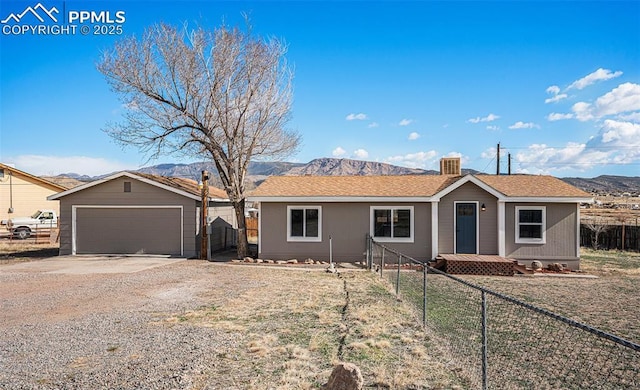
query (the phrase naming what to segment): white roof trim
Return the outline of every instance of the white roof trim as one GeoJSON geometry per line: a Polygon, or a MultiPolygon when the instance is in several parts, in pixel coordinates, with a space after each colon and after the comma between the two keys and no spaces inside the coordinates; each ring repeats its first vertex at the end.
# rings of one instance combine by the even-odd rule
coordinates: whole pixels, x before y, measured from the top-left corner
{"type": "Polygon", "coordinates": [[[507,202],[516,203],[514,202],[525,203],[534,203],[536,202],[541,203],[593,203],[595,199],[587,197],[508,197],[504,199],[507,202]]]}
{"type": "Polygon", "coordinates": [[[466,183],[470,182],[476,185],[482,189],[486,192],[494,196],[500,200],[507,200],[508,198],[506,195],[498,191],[494,188],[490,186],[474,176],[470,174],[468,174],[445,188],[439,192],[433,195],[432,200],[438,200],[452,192],[466,183]]]}
{"type": "Polygon", "coordinates": [[[351,196],[330,197],[326,196],[286,196],[282,197],[278,196],[262,196],[254,197],[251,196],[247,197],[247,201],[267,202],[336,202],[360,202],[364,203],[379,202],[391,202],[395,203],[402,202],[431,202],[431,197],[393,197],[357,196],[359,197],[351,196]]]}
{"type": "Polygon", "coordinates": [[[94,181],[85,184],[47,197],[48,200],[57,200],[62,197],[96,186],[121,177],[128,177],[151,185],[177,194],[197,201],[201,200],[200,197],[190,193],[160,183],[125,171],[122,171],[99,180],[94,181]]]}

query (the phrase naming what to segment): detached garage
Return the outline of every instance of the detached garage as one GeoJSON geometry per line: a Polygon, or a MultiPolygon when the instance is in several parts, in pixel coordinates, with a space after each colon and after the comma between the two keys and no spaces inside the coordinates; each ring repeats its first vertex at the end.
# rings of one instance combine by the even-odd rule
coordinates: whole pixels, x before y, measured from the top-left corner
{"type": "MultiPolygon", "coordinates": [[[[197,181],[181,178],[172,178],[139,173],[121,172],[105,178],[48,197],[48,200],[60,200],[60,254],[146,254],[191,257],[197,256],[199,248],[199,220],[201,200],[197,181]]],[[[221,219],[228,220],[229,225],[233,225],[233,210],[223,190],[210,188],[210,201],[208,205],[220,215],[210,215],[210,219],[221,219]]]]}

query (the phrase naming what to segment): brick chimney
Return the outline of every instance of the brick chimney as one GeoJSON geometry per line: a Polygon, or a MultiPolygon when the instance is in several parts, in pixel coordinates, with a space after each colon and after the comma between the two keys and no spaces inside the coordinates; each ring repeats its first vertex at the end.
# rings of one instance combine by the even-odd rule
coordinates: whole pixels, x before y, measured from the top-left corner
{"type": "Polygon", "coordinates": [[[461,175],[461,161],[460,157],[448,157],[440,159],[440,175],[461,175]]]}

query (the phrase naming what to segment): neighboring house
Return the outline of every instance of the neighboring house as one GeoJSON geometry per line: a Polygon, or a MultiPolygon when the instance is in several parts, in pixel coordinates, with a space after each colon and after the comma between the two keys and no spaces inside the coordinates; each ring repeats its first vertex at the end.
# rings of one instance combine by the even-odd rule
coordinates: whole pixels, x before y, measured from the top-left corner
{"type": "MultiPolygon", "coordinates": [[[[50,200],[60,200],[60,254],[156,254],[192,257],[199,255],[201,191],[195,180],[165,177],[135,172],[120,172],[90,183],[50,196],[50,200]]],[[[211,236],[212,250],[220,249],[220,229],[236,226],[233,209],[224,191],[210,186],[209,217],[213,230],[211,236]]]]}
{"type": "Polygon", "coordinates": [[[24,217],[29,216],[39,209],[48,209],[59,212],[58,201],[47,200],[47,197],[54,194],[68,189],[62,186],[40,178],[5,164],[0,163],[0,220],[4,220],[17,217],[24,217]]]}
{"type": "Polygon", "coordinates": [[[537,259],[545,264],[557,262],[567,265],[571,269],[579,269],[579,244],[580,202],[592,202],[590,195],[554,177],[526,175],[423,175],[419,176],[272,176],[260,185],[248,199],[259,203],[259,257],[267,259],[306,258],[329,260],[329,237],[331,237],[333,261],[364,261],[366,234],[382,243],[418,260],[432,260],[440,254],[468,254],[497,255],[517,260],[525,264],[537,259]]]}

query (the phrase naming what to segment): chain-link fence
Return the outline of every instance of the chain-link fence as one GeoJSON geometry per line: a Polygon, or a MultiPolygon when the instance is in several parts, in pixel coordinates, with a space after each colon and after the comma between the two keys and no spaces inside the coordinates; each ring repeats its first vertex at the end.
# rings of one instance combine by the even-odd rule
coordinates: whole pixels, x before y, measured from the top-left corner
{"type": "Polygon", "coordinates": [[[452,369],[473,388],[494,389],[640,389],[640,345],[628,341],[530,304],[473,284],[428,266],[368,238],[367,251],[368,265],[394,285],[397,294],[417,308],[425,325],[441,339],[454,357],[452,369]]]}

